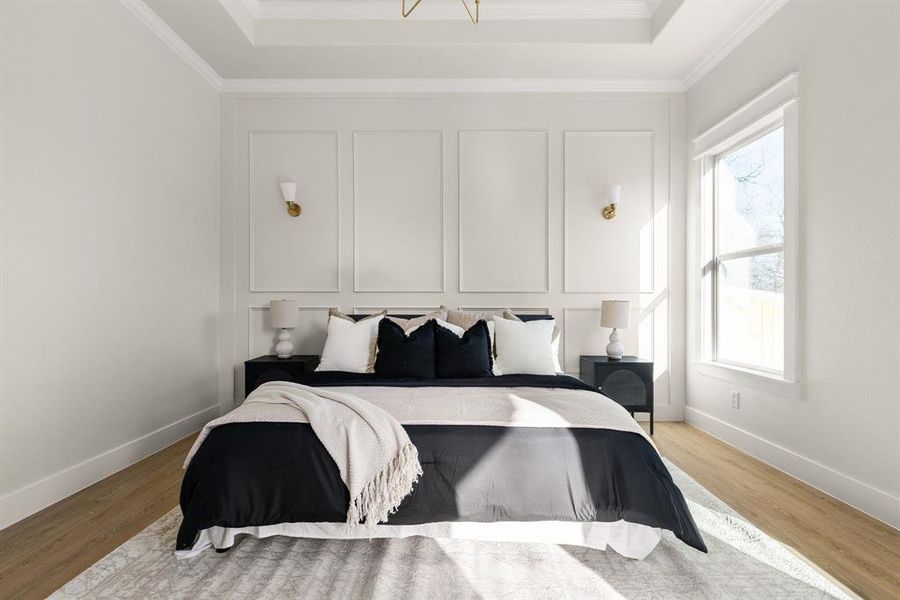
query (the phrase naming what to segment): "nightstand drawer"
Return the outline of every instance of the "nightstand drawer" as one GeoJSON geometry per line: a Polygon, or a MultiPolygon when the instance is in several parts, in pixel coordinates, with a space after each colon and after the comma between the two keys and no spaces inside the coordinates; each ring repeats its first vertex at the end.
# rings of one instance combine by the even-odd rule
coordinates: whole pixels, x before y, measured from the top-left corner
{"type": "Polygon", "coordinates": [[[653,426],[653,362],[629,356],[614,361],[605,356],[582,356],[580,363],[580,378],[588,384],[598,387],[603,394],[622,406],[631,413],[640,412],[649,413],[651,418],[651,434],[653,426]]]}
{"type": "Polygon", "coordinates": [[[649,409],[650,405],[649,401],[652,395],[644,378],[631,370],[620,369],[610,371],[598,377],[598,386],[603,394],[613,399],[619,404],[626,408],[636,410],[649,409]]]}

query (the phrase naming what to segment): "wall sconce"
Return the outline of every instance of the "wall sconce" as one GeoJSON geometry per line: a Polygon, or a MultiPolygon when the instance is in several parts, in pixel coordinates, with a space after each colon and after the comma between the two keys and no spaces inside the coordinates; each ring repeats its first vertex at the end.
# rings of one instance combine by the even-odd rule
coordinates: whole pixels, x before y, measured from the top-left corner
{"type": "Polygon", "coordinates": [[[603,208],[602,215],[604,219],[609,220],[615,218],[617,206],[620,202],[622,187],[621,185],[611,185],[608,191],[609,204],[603,208]]]}
{"type": "Polygon", "coordinates": [[[280,183],[281,192],[286,205],[287,211],[290,216],[295,217],[299,216],[302,212],[300,205],[295,202],[296,192],[296,182],[287,181],[280,183]]]}

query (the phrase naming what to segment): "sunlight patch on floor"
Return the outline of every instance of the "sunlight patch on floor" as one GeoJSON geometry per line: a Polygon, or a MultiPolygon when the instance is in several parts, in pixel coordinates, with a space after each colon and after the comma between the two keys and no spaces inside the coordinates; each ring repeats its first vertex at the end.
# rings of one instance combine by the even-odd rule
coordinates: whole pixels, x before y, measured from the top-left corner
{"type": "Polygon", "coordinates": [[[687,500],[690,510],[698,527],[704,535],[712,536],[748,556],[795,579],[799,580],[836,598],[851,598],[845,592],[827,580],[817,578],[806,571],[790,568],[797,563],[790,558],[797,555],[767,536],[760,530],[748,522],[736,516],[712,509],[693,501],[687,500]]]}
{"type": "Polygon", "coordinates": [[[509,568],[501,570],[496,569],[496,564],[504,564],[494,560],[485,560],[481,553],[466,552],[462,553],[456,551],[456,541],[447,539],[436,539],[437,543],[463,576],[474,591],[484,598],[517,597],[517,591],[521,591],[521,582],[530,581],[532,586],[535,581],[545,581],[547,595],[551,598],[554,590],[565,589],[566,586],[557,584],[557,577],[563,572],[570,583],[574,572],[582,582],[582,587],[590,586],[592,597],[613,600],[625,600],[625,596],[621,594],[593,570],[558,546],[546,544],[534,545],[530,544],[505,544],[507,552],[510,548],[523,554],[533,550],[536,545],[540,547],[541,560],[535,563],[521,562],[516,565],[508,564],[509,568]],[[539,569],[534,569],[534,564],[541,564],[539,569]]]}

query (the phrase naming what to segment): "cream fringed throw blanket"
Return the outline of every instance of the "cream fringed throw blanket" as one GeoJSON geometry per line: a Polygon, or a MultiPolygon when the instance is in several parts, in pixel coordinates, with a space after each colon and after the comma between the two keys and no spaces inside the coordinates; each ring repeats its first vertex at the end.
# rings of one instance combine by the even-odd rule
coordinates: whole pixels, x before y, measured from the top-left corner
{"type": "Polygon", "coordinates": [[[285,382],[265,383],[251,393],[242,405],[225,415],[206,424],[189,452],[184,464],[185,469],[210,431],[219,425],[241,422],[308,422],[338,467],[342,479],[349,491],[351,499],[347,514],[347,524],[365,523],[370,526],[386,521],[412,489],[422,472],[417,450],[398,421],[382,409],[353,395],[285,382]]]}

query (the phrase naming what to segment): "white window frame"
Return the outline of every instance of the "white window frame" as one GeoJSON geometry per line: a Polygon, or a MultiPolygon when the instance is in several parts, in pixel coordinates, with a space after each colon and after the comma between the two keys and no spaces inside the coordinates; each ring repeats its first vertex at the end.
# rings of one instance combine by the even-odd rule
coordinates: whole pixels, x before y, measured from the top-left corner
{"type": "Polygon", "coordinates": [[[699,241],[700,319],[699,362],[703,373],[751,384],[765,382],[795,384],[799,381],[798,321],[798,167],[799,124],[798,119],[798,77],[792,73],[693,140],[693,158],[699,168],[701,237],[699,241]],[[720,260],[763,254],[784,249],[784,363],[782,371],[774,372],[758,367],[717,360],[716,351],[716,276],[720,260]],[[715,182],[717,158],[769,133],[780,127],[784,128],[784,243],[717,255],[716,246],[715,182]]]}

